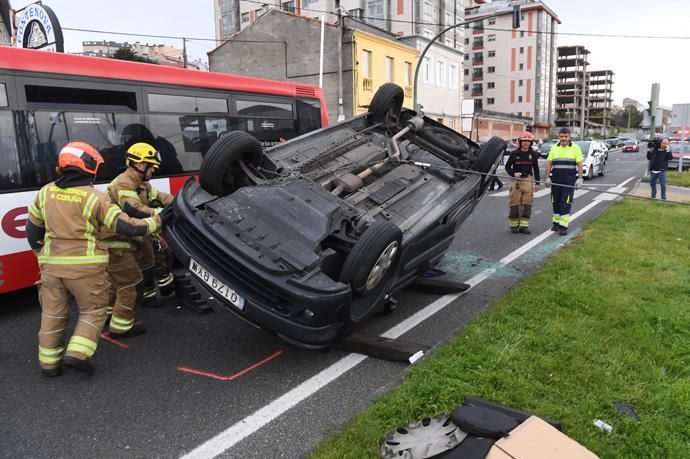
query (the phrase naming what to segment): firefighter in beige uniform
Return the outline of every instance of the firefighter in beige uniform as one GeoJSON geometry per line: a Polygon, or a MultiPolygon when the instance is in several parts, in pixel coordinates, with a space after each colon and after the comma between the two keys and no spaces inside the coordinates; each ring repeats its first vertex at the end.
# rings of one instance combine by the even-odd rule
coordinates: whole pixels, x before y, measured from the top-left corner
{"type": "Polygon", "coordinates": [[[150,234],[160,228],[160,218],[133,219],[124,214],[105,194],[95,189],[92,183],[103,160],[100,154],[91,145],[81,142],[71,142],[62,149],[58,159],[61,176],[41,189],[30,208],[30,214],[26,229],[29,243],[34,250],[40,249],[38,260],[41,272],[41,286],[39,293],[42,315],[39,337],[39,363],[46,376],[59,376],[63,364],[88,373],[95,371],[89,359],[94,355],[106,317],[109,283],[106,273],[106,267],[109,261],[108,250],[101,240],[101,231],[104,226],[120,234],[131,236],[150,234]],[[70,296],[73,296],[79,309],[79,318],[65,351],[65,330],[68,321],[70,296]]]}
{"type": "MultiPolygon", "coordinates": [[[[112,200],[118,203],[121,209],[130,216],[137,218],[144,218],[156,215],[163,210],[163,206],[170,205],[175,197],[167,193],[156,190],[150,183],[151,176],[160,165],[160,156],[154,147],[146,143],[140,142],[132,145],[127,151],[126,158],[127,170],[114,179],[108,187],[108,192],[112,200]]],[[[165,297],[173,292],[173,275],[166,268],[164,263],[158,263],[161,267],[157,271],[153,245],[155,239],[148,236],[135,242],[136,247],[133,253],[143,277],[144,285],[140,305],[147,307],[163,306],[161,302],[156,299],[156,282],[165,297]]],[[[123,280],[129,284],[135,281],[133,272],[130,277],[123,280]]],[[[111,332],[116,331],[111,320],[111,332]]],[[[121,266],[126,269],[123,261],[121,266]]]]}

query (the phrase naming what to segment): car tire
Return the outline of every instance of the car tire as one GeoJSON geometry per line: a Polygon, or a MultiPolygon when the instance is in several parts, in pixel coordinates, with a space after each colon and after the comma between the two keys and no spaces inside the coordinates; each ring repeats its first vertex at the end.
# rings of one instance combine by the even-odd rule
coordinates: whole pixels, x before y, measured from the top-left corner
{"type": "Polygon", "coordinates": [[[383,122],[387,125],[394,125],[398,123],[400,118],[404,97],[404,92],[401,87],[393,83],[386,83],[380,87],[374,95],[369,105],[370,118],[374,123],[383,122]]]}
{"type": "Polygon", "coordinates": [[[592,180],[593,178],[594,172],[593,174],[594,165],[593,165],[591,166],[590,166],[586,179],[588,180],[592,180]]]}
{"type": "Polygon", "coordinates": [[[240,160],[255,164],[260,163],[263,156],[262,146],[258,140],[248,133],[243,131],[233,131],[224,135],[211,146],[203,159],[199,176],[200,184],[206,191],[219,196],[225,196],[233,192],[241,186],[244,174],[239,165],[240,160]]]}
{"type": "Polygon", "coordinates": [[[384,301],[394,280],[398,265],[402,239],[402,232],[398,226],[388,222],[373,222],[364,232],[352,248],[346,258],[339,277],[340,281],[351,286],[352,298],[349,310],[344,320],[346,331],[350,331],[352,326],[362,322],[371,315],[376,312],[377,308],[385,305],[384,301]]]}
{"type": "Polygon", "coordinates": [[[469,150],[467,143],[459,135],[455,136],[442,127],[436,126],[426,126],[417,134],[423,139],[449,153],[457,157],[465,157],[469,150]]]}
{"type": "Polygon", "coordinates": [[[606,164],[605,160],[602,164],[600,172],[599,171],[598,176],[604,176],[605,174],[606,164]]]}
{"type": "MultiPolygon", "coordinates": [[[[503,140],[497,137],[492,137],[479,151],[478,155],[471,167],[474,170],[483,174],[489,173],[499,157],[503,155],[505,151],[507,143],[503,140]]],[[[483,176],[484,184],[488,184],[489,182],[487,176],[483,176]]]]}

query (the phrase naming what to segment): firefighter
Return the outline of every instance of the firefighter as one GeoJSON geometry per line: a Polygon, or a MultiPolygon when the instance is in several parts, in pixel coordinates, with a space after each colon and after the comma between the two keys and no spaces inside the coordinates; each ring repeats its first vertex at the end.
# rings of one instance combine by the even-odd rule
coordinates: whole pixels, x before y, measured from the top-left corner
{"type": "Polygon", "coordinates": [[[518,148],[511,152],[505,166],[507,173],[512,177],[509,195],[509,226],[512,233],[530,234],[529,225],[533,202],[533,191],[538,191],[540,177],[537,153],[531,149],[535,139],[531,133],[526,131],[518,139],[518,148]]]}
{"type": "Polygon", "coordinates": [[[570,141],[570,131],[566,126],[559,130],[559,143],[552,147],[547,158],[545,185],[551,186],[551,198],[553,210],[551,231],[556,231],[563,236],[567,235],[570,218],[570,213],[574,195],[574,188],[582,185],[583,166],[582,168],[583,157],[580,147],[570,141]]]}
{"type": "Polygon", "coordinates": [[[130,218],[103,193],[93,188],[93,181],[104,159],[94,147],[82,142],[70,142],[60,151],[58,159],[59,178],[41,188],[30,208],[29,220],[26,225],[27,237],[32,250],[40,250],[38,259],[41,275],[39,298],[42,309],[41,327],[38,338],[40,367],[45,375],[51,377],[61,375],[63,365],[91,374],[95,369],[90,361],[95,352],[106,317],[109,284],[106,269],[109,259],[108,250],[101,240],[102,228],[107,228],[119,234],[129,236],[146,235],[160,229],[160,216],[141,219],[130,218]],[[65,331],[68,321],[70,296],[74,297],[79,310],[79,318],[65,351],[65,331]]]}
{"type": "MultiPolygon", "coordinates": [[[[174,197],[167,193],[156,190],[150,183],[151,177],[161,163],[159,152],[148,143],[138,142],[129,147],[126,154],[126,161],[127,169],[110,183],[108,190],[110,197],[119,205],[122,210],[130,216],[138,218],[146,218],[157,214],[162,211],[164,207],[172,203],[174,197]]],[[[146,307],[158,307],[164,304],[157,297],[156,283],[164,297],[174,293],[174,277],[168,268],[168,259],[155,258],[165,247],[164,243],[154,235],[137,239],[138,244],[133,253],[140,270],[143,275],[143,284],[139,286],[141,290],[140,305],[146,307]],[[154,250],[154,244],[162,250],[154,250]]],[[[133,276],[125,281],[130,282],[134,281],[133,276]]],[[[113,323],[111,320],[111,332],[113,323]]]]}

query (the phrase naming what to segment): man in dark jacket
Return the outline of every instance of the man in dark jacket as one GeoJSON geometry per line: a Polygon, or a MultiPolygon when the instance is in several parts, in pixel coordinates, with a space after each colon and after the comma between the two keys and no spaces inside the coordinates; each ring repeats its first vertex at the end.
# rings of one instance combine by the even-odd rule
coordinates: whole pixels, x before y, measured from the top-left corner
{"type": "Polygon", "coordinates": [[[537,153],[533,150],[534,136],[529,132],[524,132],[518,139],[519,145],[517,149],[511,152],[505,167],[508,174],[512,177],[509,198],[509,225],[512,233],[530,234],[531,232],[528,227],[532,209],[533,199],[533,192],[539,189],[540,176],[537,153]]]}
{"type": "Polygon", "coordinates": [[[651,194],[652,199],[656,199],[656,187],[657,181],[659,181],[661,190],[661,199],[666,201],[666,171],[668,167],[668,161],[674,158],[669,150],[669,141],[667,138],[663,138],[653,150],[648,150],[647,155],[649,163],[651,194]]]}

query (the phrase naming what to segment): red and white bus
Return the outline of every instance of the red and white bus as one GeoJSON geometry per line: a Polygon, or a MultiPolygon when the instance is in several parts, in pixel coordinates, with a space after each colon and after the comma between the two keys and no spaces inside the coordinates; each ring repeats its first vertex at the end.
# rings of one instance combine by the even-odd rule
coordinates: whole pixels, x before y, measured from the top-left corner
{"type": "Polygon", "coordinates": [[[223,133],[233,130],[247,130],[266,145],[286,140],[327,125],[328,119],[322,90],[315,86],[100,58],[0,47],[0,294],[34,285],[38,277],[36,260],[26,241],[25,228],[29,206],[40,186],[56,178],[57,153],[69,141],[85,141],[95,146],[105,159],[96,183],[106,184],[124,169],[124,153],[132,143],[142,141],[152,144],[161,152],[162,165],[154,179],[154,186],[161,190],[175,193],[189,176],[196,174],[206,151],[223,133]]]}

